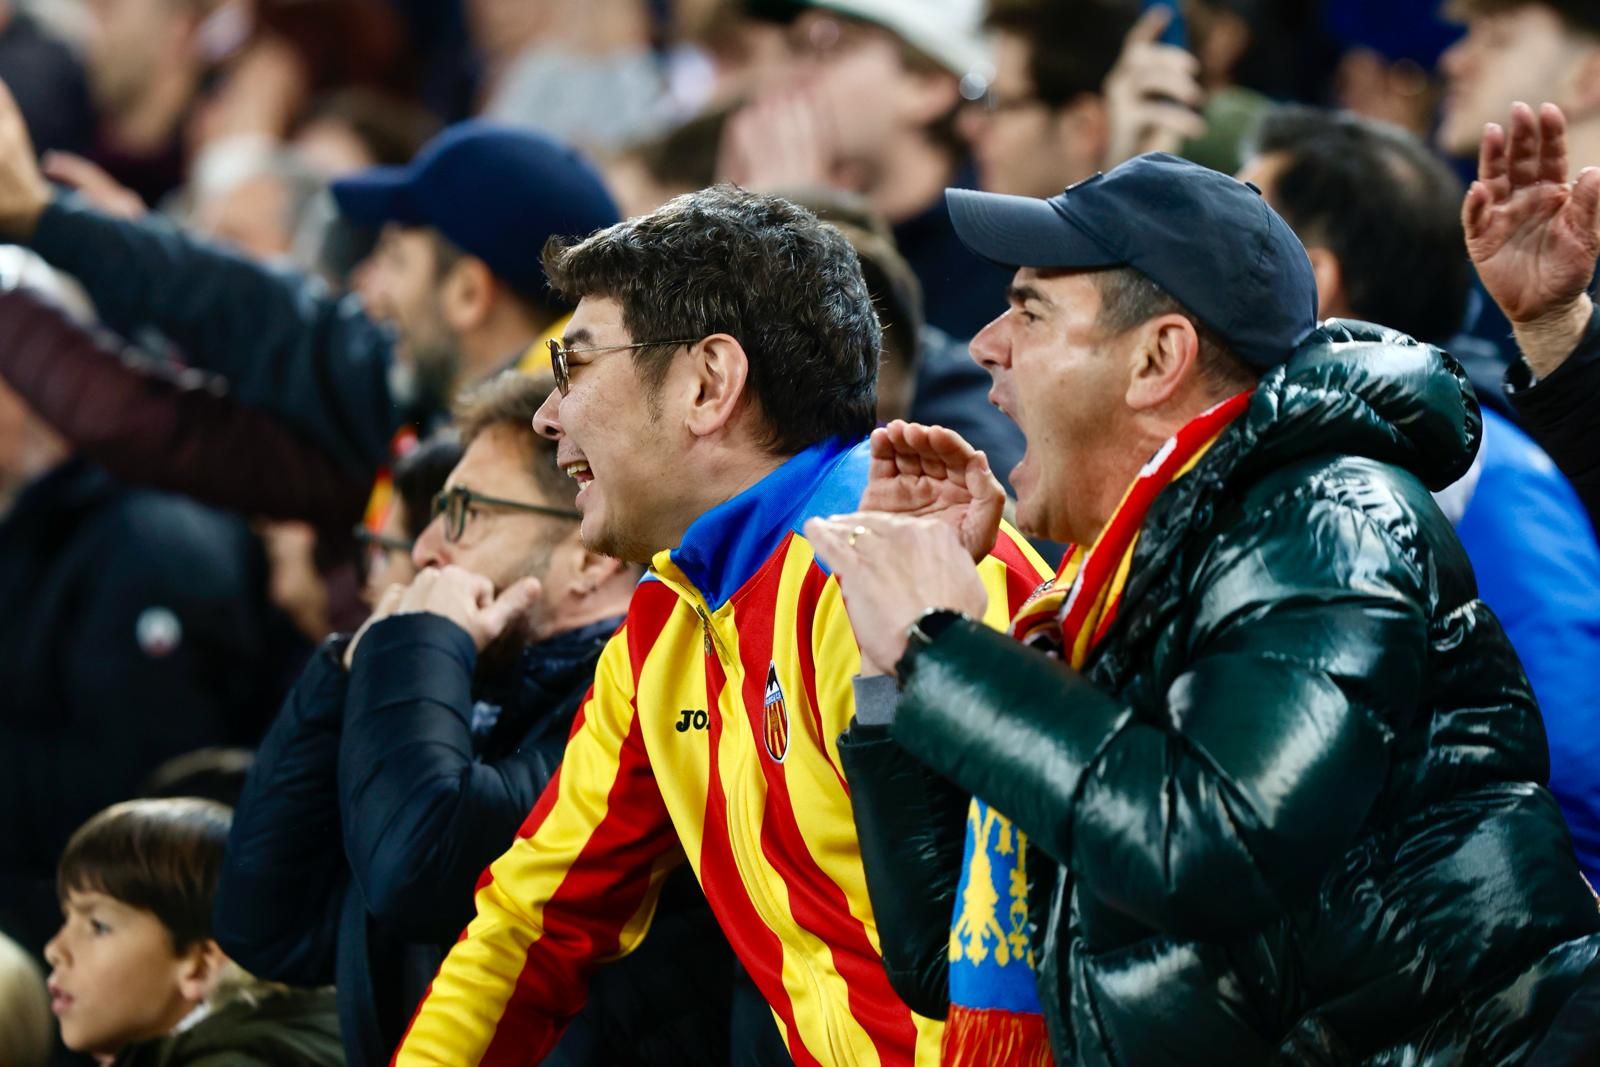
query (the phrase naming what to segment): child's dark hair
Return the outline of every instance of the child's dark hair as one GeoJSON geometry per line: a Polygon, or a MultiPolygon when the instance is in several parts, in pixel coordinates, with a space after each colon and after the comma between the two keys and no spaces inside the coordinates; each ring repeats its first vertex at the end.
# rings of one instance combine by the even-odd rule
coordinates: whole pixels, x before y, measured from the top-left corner
{"type": "Polygon", "coordinates": [[[196,798],[130,800],[103,810],[78,829],[69,841],[58,866],[57,889],[63,901],[71,891],[102,893],[122,903],[152,912],[170,932],[175,951],[181,953],[210,938],[212,905],[231,821],[231,810],[223,804],[196,798]]]}

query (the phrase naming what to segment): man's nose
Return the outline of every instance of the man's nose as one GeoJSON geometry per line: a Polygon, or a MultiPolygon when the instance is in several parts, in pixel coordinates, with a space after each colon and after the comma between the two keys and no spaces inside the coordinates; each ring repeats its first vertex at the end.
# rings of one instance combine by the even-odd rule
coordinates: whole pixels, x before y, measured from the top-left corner
{"type": "Polygon", "coordinates": [[[972,357],[979,365],[989,370],[1009,364],[1009,342],[1005,324],[1006,314],[1004,313],[987,324],[973,339],[968,346],[972,357]]]}
{"type": "Polygon", "coordinates": [[[564,436],[559,417],[559,411],[562,397],[559,389],[553,388],[535,414],[532,423],[533,429],[541,436],[553,441],[558,441],[564,436]]]}
{"type": "Polygon", "coordinates": [[[433,518],[414,543],[411,556],[414,566],[420,570],[430,566],[443,566],[448,564],[448,551],[444,533],[445,517],[440,515],[433,518]]]}

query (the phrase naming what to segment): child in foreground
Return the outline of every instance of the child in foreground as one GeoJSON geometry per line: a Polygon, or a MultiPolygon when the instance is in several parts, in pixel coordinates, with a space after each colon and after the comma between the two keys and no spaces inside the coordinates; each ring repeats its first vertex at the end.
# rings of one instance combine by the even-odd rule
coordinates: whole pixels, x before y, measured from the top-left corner
{"type": "Polygon", "coordinates": [[[231,818],[230,809],[214,802],[187,798],[131,801],[100,811],[72,836],[59,863],[57,881],[65,922],[46,948],[51,1003],[65,1044],[109,1067],[337,1067],[344,1064],[332,991],[297,991],[256,982],[228,960],[211,936],[212,901],[231,818]]]}

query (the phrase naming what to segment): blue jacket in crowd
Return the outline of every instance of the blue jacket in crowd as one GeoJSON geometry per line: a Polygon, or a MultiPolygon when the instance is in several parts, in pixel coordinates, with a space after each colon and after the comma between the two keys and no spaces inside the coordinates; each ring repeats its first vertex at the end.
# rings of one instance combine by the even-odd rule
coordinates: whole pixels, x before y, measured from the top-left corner
{"type": "Polygon", "coordinates": [[[1550,786],[1566,817],[1580,863],[1591,882],[1600,883],[1600,713],[1600,548],[1586,511],[1573,488],[1538,445],[1506,418],[1485,406],[1483,443],[1469,476],[1440,496],[1476,572],[1480,596],[1497,615],[1521,660],[1541,710],[1550,748],[1550,786]]]}

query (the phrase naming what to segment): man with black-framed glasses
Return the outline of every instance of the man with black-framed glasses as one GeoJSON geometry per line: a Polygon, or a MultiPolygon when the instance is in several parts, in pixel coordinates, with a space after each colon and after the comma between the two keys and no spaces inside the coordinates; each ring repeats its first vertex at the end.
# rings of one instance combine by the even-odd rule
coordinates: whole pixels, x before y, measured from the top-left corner
{"type": "MultiPolygon", "coordinates": [[[[410,550],[417,577],[388,590],[357,637],[331,640],[315,655],[266,740],[239,806],[218,900],[217,935],[252,973],[294,984],[337,984],[350,1063],[383,1063],[449,943],[470,916],[477,875],[503,848],[561,760],[576,709],[602,648],[621,622],[640,569],[586,550],[579,541],[574,483],[555,467],[555,446],[534,433],[531,422],[553,379],[508,372],[464,396],[456,414],[465,452],[433,500],[432,516],[410,550]]],[[[644,956],[608,973],[595,1006],[550,1063],[715,1063],[723,1040],[731,960],[691,878],[683,877],[644,956]]]]}

